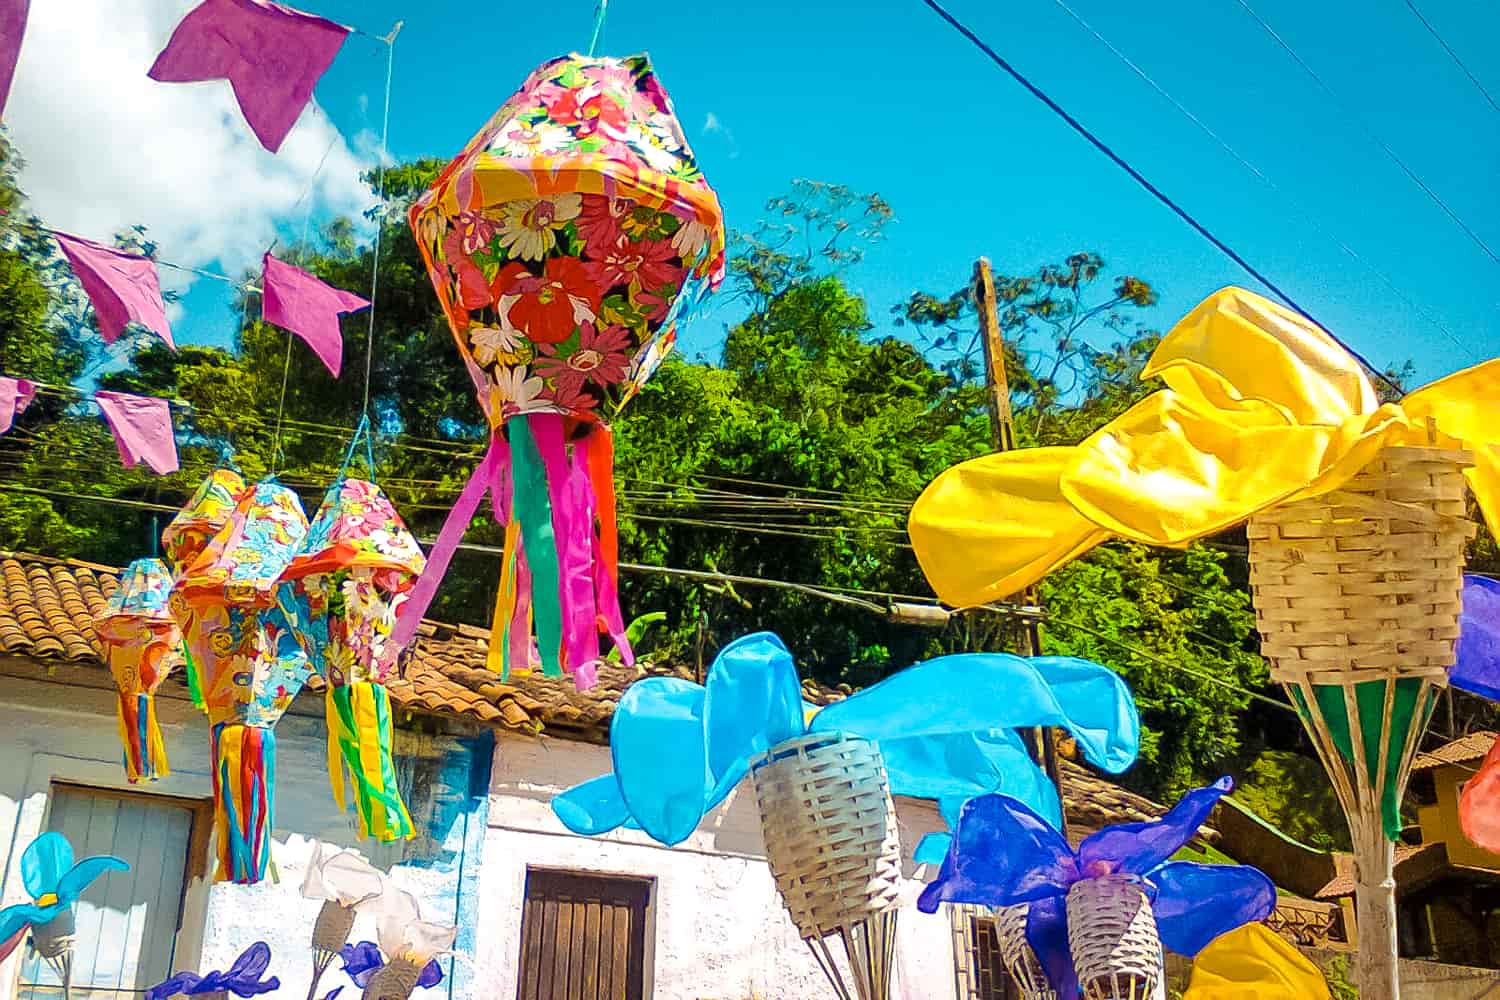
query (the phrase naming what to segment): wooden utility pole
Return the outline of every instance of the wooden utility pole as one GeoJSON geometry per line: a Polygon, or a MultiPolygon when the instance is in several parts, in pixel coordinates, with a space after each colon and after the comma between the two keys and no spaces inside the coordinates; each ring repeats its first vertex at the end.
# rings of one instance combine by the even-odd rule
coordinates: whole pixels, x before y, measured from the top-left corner
{"type": "MultiPolygon", "coordinates": [[[[1001,334],[992,269],[988,259],[982,257],[975,263],[972,292],[982,336],[993,446],[998,453],[1017,448],[1010,399],[1003,338],[1001,334]]],[[[1050,726],[1032,730],[1027,741],[1032,757],[1043,769],[1057,790],[1061,804],[1063,795],[1063,782],[1057,753],[1055,732],[1050,726]]],[[[1022,654],[1028,656],[1037,655],[1041,648],[1038,619],[1030,615],[1025,619],[1022,654]]],[[[1024,604],[1033,607],[1040,606],[1034,588],[1028,588],[1023,595],[1024,604]]],[[[1062,809],[1062,834],[1068,835],[1065,802],[1062,809]]]]}

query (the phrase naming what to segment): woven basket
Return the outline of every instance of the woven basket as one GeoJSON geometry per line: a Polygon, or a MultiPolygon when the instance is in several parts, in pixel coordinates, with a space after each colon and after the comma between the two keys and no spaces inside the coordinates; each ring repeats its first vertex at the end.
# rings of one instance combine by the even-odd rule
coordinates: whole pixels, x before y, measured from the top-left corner
{"type": "Polygon", "coordinates": [[[1152,907],[1137,881],[1122,875],[1086,878],[1072,885],[1066,900],[1069,945],[1078,979],[1086,1000],[1154,1000],[1164,993],[1163,955],[1152,907]]]}
{"type": "Polygon", "coordinates": [[[1052,989],[1039,960],[1026,937],[1026,930],[1029,906],[1022,904],[996,909],[994,916],[994,926],[1002,960],[1020,992],[1022,1000],[1058,1000],[1056,992],[1052,989]]]}
{"type": "Polygon", "coordinates": [[[1326,495],[1277,507],[1251,518],[1248,527],[1252,588],[1264,655],[1273,663],[1273,679],[1286,683],[1341,684],[1347,671],[1380,671],[1383,676],[1425,676],[1441,686],[1453,661],[1460,612],[1464,547],[1476,528],[1465,517],[1464,469],[1470,462],[1466,452],[1427,448],[1388,448],[1342,488],[1326,495]]]}
{"type": "Polygon", "coordinates": [[[808,944],[840,996],[877,1000],[888,996],[894,956],[896,916],[903,880],[896,819],[883,762],[876,743],[835,733],[817,733],[786,741],[752,760],[750,767],[760,812],[767,856],[778,891],[798,932],[808,944]],[[833,933],[842,937],[854,983],[853,991],[842,981],[825,938],[833,933]]]}

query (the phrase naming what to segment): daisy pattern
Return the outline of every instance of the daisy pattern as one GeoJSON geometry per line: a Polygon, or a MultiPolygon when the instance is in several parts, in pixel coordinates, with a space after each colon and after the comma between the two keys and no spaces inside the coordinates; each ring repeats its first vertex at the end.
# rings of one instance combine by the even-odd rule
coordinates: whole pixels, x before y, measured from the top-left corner
{"type": "Polygon", "coordinates": [[[529,410],[539,409],[535,404],[544,390],[543,378],[532,375],[526,366],[501,367],[495,372],[492,396],[500,405],[502,415],[507,418],[529,410]]]}
{"type": "Polygon", "coordinates": [[[510,256],[521,260],[540,261],[556,247],[557,231],[577,217],[581,212],[582,196],[577,194],[565,194],[543,199],[524,199],[506,203],[500,209],[500,217],[495,223],[496,235],[500,244],[510,256]]]}
{"type": "Polygon", "coordinates": [[[510,328],[483,326],[470,328],[468,336],[476,361],[483,365],[489,365],[498,362],[509,364],[523,363],[531,359],[533,352],[524,336],[520,332],[510,328]]]}
{"type": "Polygon", "coordinates": [[[545,122],[529,124],[518,121],[502,133],[494,147],[501,155],[521,157],[536,157],[561,150],[571,140],[567,129],[545,122]]]}

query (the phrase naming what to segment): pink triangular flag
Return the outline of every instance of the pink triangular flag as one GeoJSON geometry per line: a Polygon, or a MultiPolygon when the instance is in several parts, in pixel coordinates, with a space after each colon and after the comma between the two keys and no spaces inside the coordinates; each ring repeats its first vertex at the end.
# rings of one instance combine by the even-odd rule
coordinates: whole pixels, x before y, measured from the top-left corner
{"type": "Polygon", "coordinates": [[[275,258],[268,252],[263,259],[263,319],[297,334],[311,347],[333,376],[337,377],[341,371],[342,343],[339,316],[369,308],[371,303],[357,295],[330,286],[311,274],[275,258]]]}
{"type": "Polygon", "coordinates": [[[179,469],[169,405],[164,399],[100,390],[94,395],[115,438],[121,458],[127,469],[143,461],[160,476],[179,469]]]}
{"type": "Polygon", "coordinates": [[[0,117],[3,114],[19,57],[23,37],[29,11],[29,0],[0,0],[0,117]]]}
{"type": "Polygon", "coordinates": [[[29,405],[34,398],[36,385],[29,380],[0,376],[0,435],[11,430],[14,418],[20,415],[29,405]]]}
{"type": "Polygon", "coordinates": [[[150,258],[117,250],[85,239],[60,233],[53,233],[94,307],[100,332],[107,343],[112,343],[120,336],[128,322],[134,321],[157,333],[170,348],[175,348],[165,311],[154,263],[150,258]]]}
{"type": "Polygon", "coordinates": [[[148,73],[153,80],[175,83],[227,79],[250,127],[266,149],[276,152],[313,94],[316,83],[330,65],[350,30],[326,19],[265,0],[205,0],[181,21],[148,73]]]}

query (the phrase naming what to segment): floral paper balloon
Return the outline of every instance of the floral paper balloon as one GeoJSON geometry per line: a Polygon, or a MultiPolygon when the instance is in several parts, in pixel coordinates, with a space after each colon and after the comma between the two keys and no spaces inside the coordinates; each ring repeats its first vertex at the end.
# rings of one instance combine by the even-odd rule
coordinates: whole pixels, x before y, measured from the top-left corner
{"type": "MultiPolygon", "coordinates": [[[[166,562],[175,580],[179,579],[198,558],[211,540],[226,524],[247,487],[243,477],[233,469],[219,468],[203,482],[185,507],[176,515],[162,534],[161,543],[166,562]]],[[[199,617],[182,599],[180,592],[174,589],[169,597],[169,605],[184,637],[183,648],[190,691],[195,705],[206,710],[203,692],[202,664],[206,653],[199,617]]]]}
{"type": "Polygon", "coordinates": [[[155,706],[155,692],[179,659],[182,641],[180,629],[167,604],[173,578],[163,561],[154,557],[131,562],[95,624],[118,691],[118,713],[127,779],[133,783],[167,776],[170,771],[155,706]]]}
{"type": "Polygon", "coordinates": [[[412,836],[414,829],[396,784],[392,753],[392,712],[385,682],[394,675],[401,647],[391,639],[397,609],[426,565],[425,556],[387,497],[373,482],[343,477],[330,488],[312,522],[302,550],[281,577],[294,584],[294,593],[305,601],[305,625],[300,627],[308,654],[327,682],[326,710],[329,736],[329,766],[335,799],[343,806],[347,801],[344,771],[352,777],[362,835],[388,842],[412,836]]]}
{"type": "MultiPolygon", "coordinates": [[[[411,225],[494,435],[492,450],[445,528],[431,561],[438,578],[486,488],[495,491],[497,513],[509,524],[492,660],[498,668],[530,668],[530,630],[534,621],[540,662],[547,674],[573,673],[580,686],[588,686],[599,661],[599,632],[604,630],[630,659],[616,594],[612,449],[605,417],[637,391],[671,347],[678,313],[723,276],[725,231],[717,197],[704,179],[647,57],[587,58],[573,54],[539,67],[410,210],[411,225]]],[[[421,587],[403,616],[401,636],[410,639],[432,593],[421,587]]]]}

